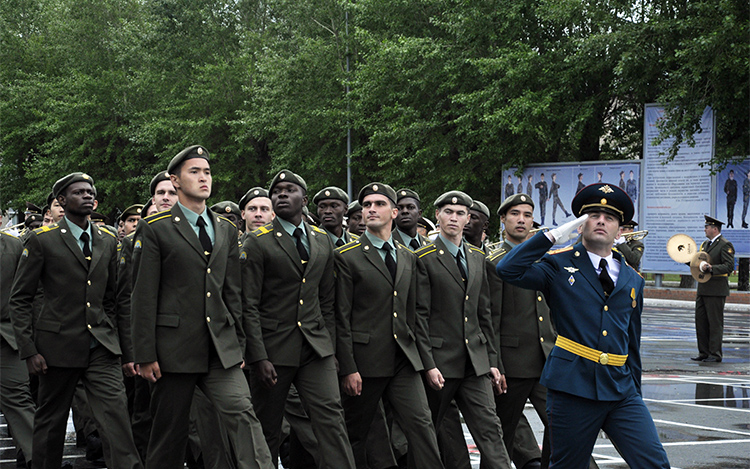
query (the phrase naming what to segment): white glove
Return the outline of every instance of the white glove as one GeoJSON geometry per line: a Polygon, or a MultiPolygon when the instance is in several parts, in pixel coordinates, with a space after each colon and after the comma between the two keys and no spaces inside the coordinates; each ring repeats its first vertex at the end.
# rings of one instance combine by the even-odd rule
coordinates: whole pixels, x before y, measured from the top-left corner
{"type": "Polygon", "coordinates": [[[701,262],[699,265],[699,269],[703,272],[707,272],[710,270],[711,266],[710,264],[705,261],[701,261],[701,262]]]}
{"type": "Polygon", "coordinates": [[[627,241],[625,237],[624,236],[620,236],[622,237],[617,238],[614,243],[615,246],[626,243],[627,241]]]}
{"type": "Polygon", "coordinates": [[[588,214],[585,214],[580,217],[548,232],[551,236],[554,243],[559,245],[566,244],[571,240],[575,239],[578,235],[578,229],[588,218],[588,214]]]}

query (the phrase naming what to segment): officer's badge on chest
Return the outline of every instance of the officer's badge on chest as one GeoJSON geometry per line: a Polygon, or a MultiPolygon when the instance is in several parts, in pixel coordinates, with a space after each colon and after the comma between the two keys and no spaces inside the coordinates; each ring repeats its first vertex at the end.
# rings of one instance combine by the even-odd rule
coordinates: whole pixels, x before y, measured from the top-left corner
{"type": "Polygon", "coordinates": [[[575,283],[575,279],[573,275],[573,274],[579,270],[579,269],[572,267],[564,267],[565,270],[571,273],[570,278],[569,276],[568,281],[571,286],[575,283]]]}

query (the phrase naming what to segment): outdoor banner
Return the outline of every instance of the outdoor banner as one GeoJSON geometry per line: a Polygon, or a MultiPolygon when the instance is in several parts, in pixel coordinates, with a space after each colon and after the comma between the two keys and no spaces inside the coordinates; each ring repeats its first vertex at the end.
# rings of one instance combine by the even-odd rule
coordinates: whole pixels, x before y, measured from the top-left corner
{"type": "Polygon", "coordinates": [[[652,143],[658,135],[657,122],[662,116],[665,109],[658,105],[650,104],[645,106],[644,133],[644,173],[641,224],[638,228],[648,230],[650,234],[643,240],[645,247],[641,268],[642,272],[679,273],[689,273],[689,266],[675,262],[667,255],[666,244],[670,237],[679,233],[687,234],[695,240],[698,245],[705,239],[704,228],[704,215],[712,214],[712,178],[707,163],[712,159],[714,144],[714,118],[712,109],[706,108],[701,121],[701,131],[694,136],[695,146],[682,145],[673,161],[664,164],[667,157],[667,150],[672,141],[668,140],[656,146],[652,143]]]}
{"type": "Polygon", "coordinates": [[[727,165],[725,169],[716,175],[716,191],[715,218],[725,223],[722,229],[722,235],[733,244],[735,251],[735,258],[744,257],[750,257],[750,216],[748,212],[750,208],[750,160],[739,160],[734,164],[727,165]]]}

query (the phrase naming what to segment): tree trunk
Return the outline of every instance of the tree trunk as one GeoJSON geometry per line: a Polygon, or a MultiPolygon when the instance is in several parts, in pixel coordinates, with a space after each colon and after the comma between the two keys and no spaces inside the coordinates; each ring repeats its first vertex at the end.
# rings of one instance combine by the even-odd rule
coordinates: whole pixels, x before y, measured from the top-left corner
{"type": "Polygon", "coordinates": [[[694,288],[695,286],[695,282],[694,278],[690,275],[681,275],[680,278],[680,283],[679,288],[694,288]]]}
{"type": "Polygon", "coordinates": [[[749,284],[750,276],[750,258],[739,258],[738,275],[738,291],[746,291],[750,290],[750,282],[749,284]]]}

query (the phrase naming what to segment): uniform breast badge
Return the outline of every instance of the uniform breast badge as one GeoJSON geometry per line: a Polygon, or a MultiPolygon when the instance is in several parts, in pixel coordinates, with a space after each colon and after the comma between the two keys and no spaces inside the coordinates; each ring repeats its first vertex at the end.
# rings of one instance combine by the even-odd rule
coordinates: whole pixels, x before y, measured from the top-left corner
{"type": "Polygon", "coordinates": [[[579,270],[579,269],[572,267],[564,267],[564,270],[568,271],[571,274],[568,280],[568,281],[571,286],[575,283],[575,279],[573,275],[573,274],[579,270]]]}

